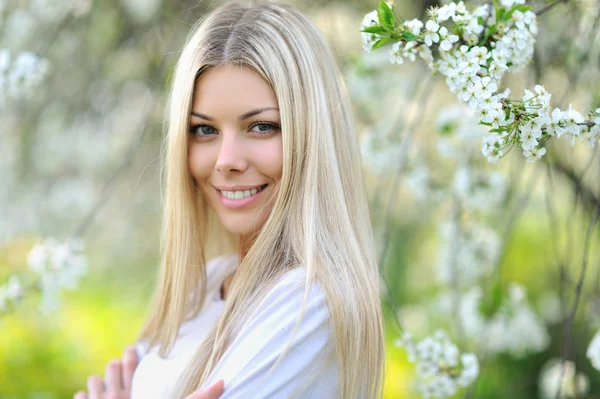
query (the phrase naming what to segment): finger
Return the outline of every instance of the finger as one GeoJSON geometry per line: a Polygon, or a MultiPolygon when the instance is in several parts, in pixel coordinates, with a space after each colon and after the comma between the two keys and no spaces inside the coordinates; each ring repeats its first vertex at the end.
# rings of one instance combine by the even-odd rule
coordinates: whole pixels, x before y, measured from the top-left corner
{"type": "Polygon", "coordinates": [[[224,391],[224,380],[219,380],[218,382],[209,387],[195,392],[191,395],[185,399],[218,399],[224,391]]]}
{"type": "Polygon", "coordinates": [[[90,399],[101,399],[104,388],[104,384],[102,379],[98,376],[95,375],[88,377],[87,384],[89,394],[88,394],[90,399]]]}
{"type": "Polygon", "coordinates": [[[113,359],[106,365],[105,373],[106,391],[112,393],[120,393],[123,388],[122,382],[121,373],[122,364],[120,359],[113,359]]]}
{"type": "Polygon", "coordinates": [[[219,398],[222,394],[224,390],[224,380],[219,380],[219,381],[209,388],[209,393],[208,398],[211,399],[215,399],[219,398]]]}
{"type": "Polygon", "coordinates": [[[131,388],[133,377],[133,375],[138,364],[138,359],[137,354],[133,346],[129,346],[124,350],[123,361],[123,366],[122,370],[123,374],[123,387],[126,392],[131,392],[131,388]]]}
{"type": "Polygon", "coordinates": [[[79,391],[74,395],[73,399],[87,399],[87,395],[85,391],[79,391]]]}

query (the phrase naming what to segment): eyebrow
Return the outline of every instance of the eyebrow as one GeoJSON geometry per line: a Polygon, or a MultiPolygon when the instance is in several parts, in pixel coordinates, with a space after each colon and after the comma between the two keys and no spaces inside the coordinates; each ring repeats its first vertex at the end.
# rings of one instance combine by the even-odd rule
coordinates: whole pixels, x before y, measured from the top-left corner
{"type": "MultiPolygon", "coordinates": [[[[263,107],[265,108],[261,108],[250,111],[239,116],[238,119],[241,120],[247,119],[251,117],[266,111],[271,110],[275,110],[279,111],[279,109],[275,107],[263,107]]],[[[195,116],[209,121],[213,121],[215,119],[214,118],[196,111],[192,111],[191,114],[195,116]]]]}

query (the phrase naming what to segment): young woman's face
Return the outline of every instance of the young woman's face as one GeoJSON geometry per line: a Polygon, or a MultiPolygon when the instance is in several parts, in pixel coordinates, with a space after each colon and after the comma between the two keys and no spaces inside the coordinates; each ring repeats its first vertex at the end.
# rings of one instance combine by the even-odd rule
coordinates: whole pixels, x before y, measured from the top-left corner
{"type": "Polygon", "coordinates": [[[269,215],[276,193],[276,184],[282,176],[282,140],[280,126],[280,118],[276,96],[268,83],[255,70],[233,66],[222,66],[206,70],[196,83],[190,121],[188,166],[199,188],[227,230],[243,235],[252,233],[261,228],[269,215]]]}

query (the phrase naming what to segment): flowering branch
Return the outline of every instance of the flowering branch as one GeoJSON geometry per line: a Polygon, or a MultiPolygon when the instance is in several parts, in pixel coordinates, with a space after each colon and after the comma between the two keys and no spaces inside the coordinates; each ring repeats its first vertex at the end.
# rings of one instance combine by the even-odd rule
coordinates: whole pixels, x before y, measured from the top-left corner
{"type": "Polygon", "coordinates": [[[378,10],[366,14],[361,26],[364,50],[370,51],[392,42],[389,59],[392,64],[402,64],[405,57],[414,62],[417,55],[425,61],[429,68],[444,75],[449,89],[476,111],[479,123],[489,127],[491,134],[484,138],[482,150],[489,162],[495,163],[514,147],[520,148],[529,162],[536,162],[547,152],[543,144],[551,138],[559,138],[565,134],[571,136],[571,146],[578,138],[593,147],[600,137],[600,108],[587,120],[577,111],[571,107],[566,111],[550,107],[551,94],[541,85],[535,85],[535,94],[527,89],[521,100],[509,100],[510,90],[499,92],[500,81],[508,70],[518,71],[528,64],[532,57],[537,31],[536,14],[521,0],[501,0],[492,6],[488,4],[477,7],[472,13],[467,10],[463,2],[448,4],[440,8],[434,7],[428,11],[430,19],[424,23],[417,19],[401,21],[395,17],[391,7],[381,0],[378,10]]]}

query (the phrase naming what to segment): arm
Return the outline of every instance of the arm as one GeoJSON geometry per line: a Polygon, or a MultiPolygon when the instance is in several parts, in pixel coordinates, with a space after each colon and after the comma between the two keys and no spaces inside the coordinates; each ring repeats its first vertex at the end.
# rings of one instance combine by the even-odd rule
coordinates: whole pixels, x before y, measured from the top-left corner
{"type": "Polygon", "coordinates": [[[248,322],[244,325],[211,374],[203,388],[220,379],[225,380],[225,389],[220,399],[257,398],[287,398],[291,395],[303,394],[306,398],[312,389],[321,390],[313,392],[314,397],[332,397],[337,387],[337,368],[330,357],[333,349],[329,334],[328,312],[323,291],[316,284],[311,287],[304,310],[304,315],[287,352],[272,373],[268,373],[290,341],[299,315],[304,292],[304,276],[305,270],[302,268],[287,272],[266,296],[248,322]],[[314,384],[315,377],[327,379],[327,383],[314,384]],[[331,389],[328,393],[323,393],[322,388],[331,389]]]}

